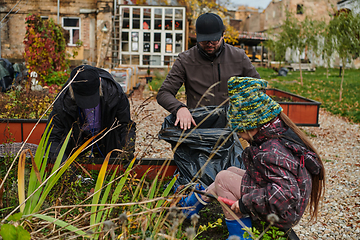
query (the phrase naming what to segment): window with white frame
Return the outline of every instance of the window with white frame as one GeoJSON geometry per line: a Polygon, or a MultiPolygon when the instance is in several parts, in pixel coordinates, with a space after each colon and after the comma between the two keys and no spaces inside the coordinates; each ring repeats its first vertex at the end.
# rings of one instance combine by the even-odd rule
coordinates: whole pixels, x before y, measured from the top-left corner
{"type": "Polygon", "coordinates": [[[120,64],[129,64],[142,66],[161,67],[165,67],[173,64],[179,53],[185,51],[185,20],[186,14],[185,7],[161,6],[143,6],[123,5],[119,7],[120,19],[120,39],[119,58],[120,64]]]}
{"type": "Polygon", "coordinates": [[[68,45],[71,46],[75,46],[78,40],[80,40],[80,18],[76,17],[64,17],[62,20],[62,24],[64,29],[69,32],[69,40],[68,45]]]}

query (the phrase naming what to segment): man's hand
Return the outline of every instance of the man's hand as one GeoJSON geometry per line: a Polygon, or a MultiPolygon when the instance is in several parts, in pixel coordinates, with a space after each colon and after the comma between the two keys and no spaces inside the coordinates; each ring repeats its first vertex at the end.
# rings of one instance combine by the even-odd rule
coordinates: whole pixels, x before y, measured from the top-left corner
{"type": "Polygon", "coordinates": [[[231,206],[231,210],[232,210],[236,213],[241,213],[239,206],[239,201],[237,201],[231,206]]]}
{"type": "Polygon", "coordinates": [[[186,130],[191,128],[191,124],[194,124],[192,125],[196,126],[196,123],[194,119],[193,119],[191,114],[189,110],[185,107],[181,107],[177,112],[176,117],[177,115],[177,117],[176,121],[174,125],[177,126],[177,125],[180,121],[180,128],[186,130]]]}

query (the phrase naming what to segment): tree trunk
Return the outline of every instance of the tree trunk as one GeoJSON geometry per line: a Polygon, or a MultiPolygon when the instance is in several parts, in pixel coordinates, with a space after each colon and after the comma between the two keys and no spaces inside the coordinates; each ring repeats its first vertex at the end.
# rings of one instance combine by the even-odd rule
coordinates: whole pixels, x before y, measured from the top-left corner
{"type": "Polygon", "coordinates": [[[341,65],[343,65],[342,70],[342,77],[340,87],[339,97],[339,101],[342,101],[342,93],[343,87],[344,75],[346,62],[346,58],[343,58],[342,61],[343,64],[341,65]]]}
{"type": "Polygon", "coordinates": [[[264,46],[261,46],[261,67],[265,67],[263,65],[263,59],[264,61],[263,57],[264,51],[264,46]]]}
{"type": "Polygon", "coordinates": [[[327,65],[326,70],[326,74],[328,80],[329,74],[329,67],[327,65]]]}
{"type": "Polygon", "coordinates": [[[301,52],[299,52],[299,67],[300,75],[301,85],[303,85],[302,68],[301,70],[301,52]]]}

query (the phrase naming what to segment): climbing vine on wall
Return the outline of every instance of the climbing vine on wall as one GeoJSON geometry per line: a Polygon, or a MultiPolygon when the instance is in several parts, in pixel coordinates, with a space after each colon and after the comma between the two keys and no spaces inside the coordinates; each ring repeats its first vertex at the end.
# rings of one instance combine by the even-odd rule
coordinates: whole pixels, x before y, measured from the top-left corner
{"type": "Polygon", "coordinates": [[[43,20],[39,15],[33,14],[26,17],[26,32],[24,40],[25,48],[24,57],[27,63],[27,66],[30,72],[34,71],[37,72],[40,77],[40,81],[44,82],[44,78],[51,72],[56,71],[63,71],[67,69],[69,65],[69,60],[67,59],[66,46],[66,41],[64,31],[62,27],[54,23],[53,19],[43,20]]]}

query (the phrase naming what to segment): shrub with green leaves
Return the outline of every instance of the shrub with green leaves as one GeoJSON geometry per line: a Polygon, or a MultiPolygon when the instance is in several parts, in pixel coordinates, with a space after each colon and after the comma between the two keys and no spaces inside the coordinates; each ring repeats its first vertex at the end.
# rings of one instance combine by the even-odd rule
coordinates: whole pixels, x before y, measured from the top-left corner
{"type": "Polygon", "coordinates": [[[49,73],[44,79],[46,84],[51,85],[55,84],[56,85],[62,85],[67,81],[70,76],[68,72],[64,71],[56,71],[49,73]]]}
{"type": "Polygon", "coordinates": [[[167,75],[167,70],[166,72],[154,71],[154,76],[152,80],[148,84],[151,91],[153,91],[158,92],[158,91],[160,88],[167,75]]]}
{"type": "MultiPolygon", "coordinates": [[[[148,83],[149,89],[150,90],[154,92],[158,92],[168,73],[168,71],[161,72],[159,71],[154,71],[154,75],[155,75],[152,80],[152,81],[148,83]]],[[[184,84],[179,90],[177,95],[175,96],[178,98],[183,97],[185,92],[185,89],[184,84]]]]}
{"type": "Polygon", "coordinates": [[[53,19],[43,20],[38,14],[32,14],[26,18],[26,31],[24,40],[25,48],[24,57],[27,63],[28,70],[37,72],[40,77],[40,81],[43,81],[46,76],[53,71],[63,71],[67,69],[69,65],[68,55],[66,52],[66,40],[64,34],[64,29],[59,25],[54,23],[53,19]]]}
{"type": "Polygon", "coordinates": [[[3,110],[0,114],[0,118],[29,119],[38,119],[42,114],[51,104],[54,98],[55,98],[56,92],[52,93],[41,92],[37,91],[26,91],[24,88],[20,90],[12,90],[6,93],[2,94],[0,101],[0,108],[3,110]]]}

